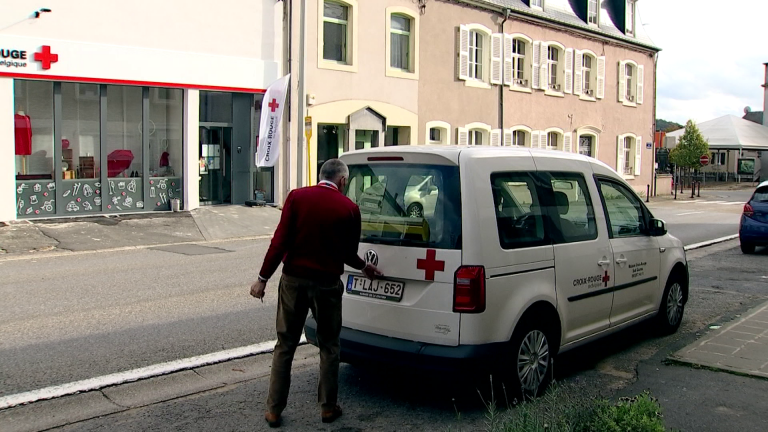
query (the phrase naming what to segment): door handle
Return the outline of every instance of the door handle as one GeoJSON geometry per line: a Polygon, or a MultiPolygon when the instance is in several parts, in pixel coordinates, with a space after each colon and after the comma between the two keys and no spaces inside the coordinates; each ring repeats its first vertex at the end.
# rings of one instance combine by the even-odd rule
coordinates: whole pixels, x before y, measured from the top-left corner
{"type": "Polygon", "coordinates": [[[602,261],[598,261],[598,265],[603,267],[606,266],[610,265],[610,260],[600,260],[602,261]]]}
{"type": "Polygon", "coordinates": [[[623,258],[617,258],[616,261],[617,264],[623,264],[627,262],[627,259],[623,258]]]}

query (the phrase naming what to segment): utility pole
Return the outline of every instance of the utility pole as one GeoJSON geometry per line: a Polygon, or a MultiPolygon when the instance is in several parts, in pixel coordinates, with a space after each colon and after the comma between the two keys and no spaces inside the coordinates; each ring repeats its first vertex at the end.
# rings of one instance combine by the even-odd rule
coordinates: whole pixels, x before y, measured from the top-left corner
{"type": "Polygon", "coordinates": [[[296,113],[295,121],[297,126],[297,165],[296,169],[297,181],[297,188],[303,187],[304,159],[304,135],[303,131],[304,125],[302,120],[305,115],[304,111],[305,93],[305,42],[306,0],[301,0],[300,15],[299,57],[298,92],[297,98],[298,100],[298,109],[296,113]]]}

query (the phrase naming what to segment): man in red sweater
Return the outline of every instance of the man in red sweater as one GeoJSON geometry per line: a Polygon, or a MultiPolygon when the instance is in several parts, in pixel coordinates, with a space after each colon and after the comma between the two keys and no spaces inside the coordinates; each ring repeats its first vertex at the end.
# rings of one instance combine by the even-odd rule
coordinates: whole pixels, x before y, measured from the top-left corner
{"type": "Polygon", "coordinates": [[[317,323],[317,337],[320,350],[320,377],[318,391],[318,401],[321,406],[321,420],[328,424],[341,416],[341,409],[337,404],[341,322],[341,303],[344,286],[340,279],[346,265],[361,271],[371,279],[383,275],[377,268],[361,259],[357,254],[361,229],[361,218],[358,206],[343,194],[349,175],[348,166],[338,159],[331,159],[323,165],[320,173],[322,180],[317,186],[301,188],[293,191],[287,197],[278,226],[266,255],[257,281],[251,287],[251,296],[263,299],[268,279],[273,276],[282,260],[283,268],[278,289],[277,342],[273,355],[270,385],[265,418],[271,427],[280,426],[282,410],[286,407],[290,384],[291,367],[309,309],[317,323]]]}

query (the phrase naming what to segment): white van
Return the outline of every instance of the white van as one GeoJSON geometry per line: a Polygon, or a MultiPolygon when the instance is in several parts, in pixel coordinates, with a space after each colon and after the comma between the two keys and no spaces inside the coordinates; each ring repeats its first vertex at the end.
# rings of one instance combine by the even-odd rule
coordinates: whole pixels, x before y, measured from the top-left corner
{"type": "MultiPolygon", "coordinates": [[[[347,196],[359,205],[363,221],[359,254],[380,268],[386,277],[372,282],[349,267],[344,275],[343,324],[341,335],[341,361],[446,370],[493,367],[512,377],[513,384],[528,395],[538,395],[547,387],[553,356],[651,317],[668,334],[678,329],[688,297],[688,266],[682,242],[667,233],[663,221],[655,219],[634,191],[613,169],[598,160],[572,153],[504,147],[404,146],[356,151],[340,156],[350,167],[347,196]]],[[[309,342],[316,345],[316,322],[309,318],[304,331],[309,342]]]]}

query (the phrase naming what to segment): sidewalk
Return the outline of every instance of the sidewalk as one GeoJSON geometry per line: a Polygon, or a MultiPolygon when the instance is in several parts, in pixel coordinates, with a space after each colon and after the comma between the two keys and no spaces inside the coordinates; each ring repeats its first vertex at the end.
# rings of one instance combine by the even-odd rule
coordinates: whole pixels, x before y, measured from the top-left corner
{"type": "Polygon", "coordinates": [[[186,243],[218,241],[232,239],[270,237],[280,219],[280,211],[271,207],[251,207],[230,205],[226,206],[209,206],[189,211],[174,213],[152,213],[114,216],[98,216],[74,218],[64,218],[28,221],[15,221],[6,226],[0,226],[0,257],[36,255],[55,253],[62,253],[186,243]]]}
{"type": "Polygon", "coordinates": [[[734,321],[723,326],[701,340],[694,343],[672,355],[670,359],[676,362],[717,369],[758,377],[768,378],[768,301],[734,321]]]}

